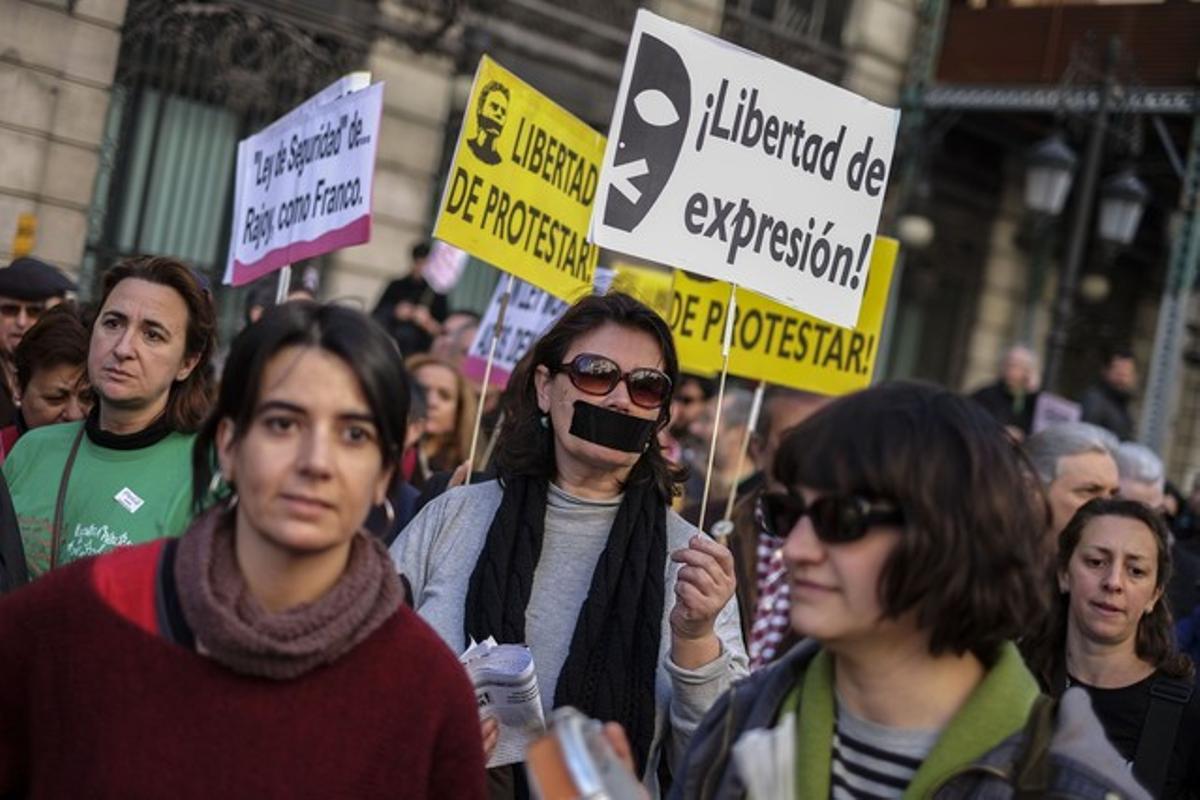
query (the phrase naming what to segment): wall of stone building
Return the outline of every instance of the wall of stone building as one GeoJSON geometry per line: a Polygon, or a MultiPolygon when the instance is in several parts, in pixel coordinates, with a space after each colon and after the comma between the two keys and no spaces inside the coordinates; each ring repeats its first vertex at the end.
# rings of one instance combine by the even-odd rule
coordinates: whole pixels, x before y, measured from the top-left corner
{"type": "MultiPolygon", "coordinates": [[[[324,295],[328,298],[355,299],[370,309],[388,281],[408,273],[411,246],[427,238],[432,227],[434,204],[441,187],[435,185],[452,97],[454,64],[448,56],[418,53],[386,36],[374,41],[367,62],[375,81],[385,81],[384,104],[374,181],[374,198],[371,242],[333,253],[330,266],[324,271],[324,295]]],[[[381,3],[381,12],[400,21],[412,11],[402,8],[398,0],[381,3]]]]}
{"type": "Polygon", "coordinates": [[[1032,335],[1026,335],[1025,317],[1029,288],[1031,254],[1018,243],[1018,234],[1025,214],[1022,195],[1023,174],[1019,163],[1011,159],[1004,165],[1005,179],[998,212],[992,221],[981,287],[976,300],[976,313],[959,388],[967,391],[996,379],[998,366],[1005,350],[1014,343],[1025,340],[1044,358],[1044,345],[1049,328],[1051,300],[1055,283],[1056,265],[1052,262],[1046,263],[1041,295],[1032,322],[1032,335]]]}
{"type": "Polygon", "coordinates": [[[843,42],[848,58],[847,69],[843,83],[847,88],[885,105],[895,106],[899,104],[901,91],[917,28],[919,0],[857,0],[849,14],[843,33],[843,42]]]}
{"type": "Polygon", "coordinates": [[[126,0],[77,0],[69,10],[67,2],[32,2],[28,0],[0,0],[0,264],[9,262],[19,214],[36,214],[37,230],[34,254],[72,273],[78,272],[83,256],[92,191],[120,43],[120,27],[125,16],[126,0]]]}

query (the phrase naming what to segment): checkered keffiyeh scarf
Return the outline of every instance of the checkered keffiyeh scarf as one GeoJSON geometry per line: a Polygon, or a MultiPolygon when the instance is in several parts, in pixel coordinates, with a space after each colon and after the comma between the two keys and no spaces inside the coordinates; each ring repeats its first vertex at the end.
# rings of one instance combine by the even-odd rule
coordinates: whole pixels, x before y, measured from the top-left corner
{"type": "Polygon", "coordinates": [[[790,627],[788,589],[786,571],[778,541],[763,532],[764,527],[760,509],[755,514],[758,529],[757,558],[757,603],[754,610],[749,643],[750,670],[754,671],[770,663],[775,656],[790,627]]]}

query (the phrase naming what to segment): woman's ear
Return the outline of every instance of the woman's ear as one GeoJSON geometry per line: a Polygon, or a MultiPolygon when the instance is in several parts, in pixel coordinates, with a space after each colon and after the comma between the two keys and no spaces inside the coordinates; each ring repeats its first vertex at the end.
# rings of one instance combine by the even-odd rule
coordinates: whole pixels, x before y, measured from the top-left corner
{"type": "Polygon", "coordinates": [[[236,429],[232,419],[225,417],[220,420],[218,424],[215,439],[215,446],[221,474],[225,483],[232,485],[235,481],[236,429]]]}
{"type": "Polygon", "coordinates": [[[551,406],[551,393],[552,377],[549,371],[545,365],[537,365],[534,375],[535,388],[537,403],[540,411],[544,414],[549,413],[551,406]]]}

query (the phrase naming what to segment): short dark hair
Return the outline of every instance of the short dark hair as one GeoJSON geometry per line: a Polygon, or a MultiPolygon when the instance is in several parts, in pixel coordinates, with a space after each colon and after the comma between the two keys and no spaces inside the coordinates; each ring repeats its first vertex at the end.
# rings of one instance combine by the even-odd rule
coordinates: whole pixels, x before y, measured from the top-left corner
{"type": "Polygon", "coordinates": [[[431,246],[429,242],[425,241],[421,241],[411,247],[410,254],[411,260],[415,261],[427,258],[431,252],[431,246]]]}
{"type": "Polygon", "coordinates": [[[188,314],[185,341],[185,356],[196,357],[196,364],[187,378],[171,385],[165,414],[173,429],[185,433],[195,432],[203,422],[212,404],[213,392],[212,372],[208,368],[216,343],[216,314],[211,293],[203,288],[192,269],[177,259],[160,256],[140,256],[120,262],[104,273],[102,293],[98,307],[102,309],[108,297],[118,284],[127,279],[137,279],[165,286],[175,290],[184,301],[188,314]]]}
{"type": "Polygon", "coordinates": [[[1029,620],[1043,613],[1046,592],[1038,566],[1043,519],[1025,483],[1021,457],[998,423],[971,401],[939,387],[900,381],[875,387],[832,401],[785,435],[779,447],[773,472],[783,484],[839,494],[857,494],[893,502],[904,512],[904,530],[880,574],[879,591],[884,617],[895,618],[915,609],[918,626],[930,633],[930,654],[972,652],[985,661],[993,658],[1001,642],[1017,638],[1029,620]]]}
{"type": "Polygon", "coordinates": [[[193,503],[197,510],[204,504],[214,472],[214,457],[217,428],[223,418],[232,420],[236,439],[247,430],[257,406],[263,372],[270,359],[288,346],[317,348],[341,358],[358,379],[379,432],[379,446],[384,466],[399,465],[406,436],[409,399],[408,381],[399,351],[391,337],[377,324],[357,310],[336,304],[321,305],[310,301],[294,301],[269,309],[259,321],[247,327],[235,338],[226,361],[216,405],[196,437],[193,450],[193,503]]]}
{"type": "MultiPolygon", "coordinates": [[[[1168,530],[1163,516],[1139,501],[1116,498],[1095,498],[1078,509],[1059,537],[1055,565],[1057,575],[1065,572],[1087,526],[1098,517],[1113,516],[1137,521],[1146,526],[1154,536],[1157,550],[1156,589],[1165,591],[1172,575],[1172,560],[1168,530]]],[[[1139,621],[1135,639],[1135,652],[1138,657],[1171,677],[1191,679],[1194,674],[1194,666],[1189,657],[1178,650],[1174,634],[1174,623],[1165,594],[1154,605],[1153,610],[1139,621]]],[[[1065,671],[1066,643],[1069,612],[1069,594],[1061,593],[1051,607],[1048,622],[1035,641],[1031,641],[1025,649],[1030,666],[1046,686],[1054,686],[1065,671]]]]}
{"type": "Polygon", "coordinates": [[[1129,347],[1125,345],[1119,345],[1107,349],[1104,354],[1104,365],[1106,368],[1111,366],[1114,361],[1119,360],[1133,360],[1135,357],[1133,350],[1129,347]]]}
{"type": "MultiPolygon", "coordinates": [[[[553,478],[555,469],[552,431],[541,426],[535,379],[538,366],[547,366],[552,372],[559,369],[569,348],[575,340],[607,323],[647,333],[658,343],[663,359],[663,370],[675,385],[678,378],[678,360],[670,328],[660,315],[645,304],[625,293],[611,292],[604,295],[589,295],[575,303],[534,345],[527,364],[510,377],[511,398],[495,450],[495,463],[501,479],[518,475],[553,478]]],[[[666,499],[671,497],[683,474],[670,464],[655,441],[638,460],[629,474],[628,482],[652,481],[666,499]]],[[[667,396],[660,410],[657,427],[660,431],[669,421],[671,397],[667,396]]]]}
{"type": "Polygon", "coordinates": [[[717,394],[717,382],[710,378],[690,373],[681,373],[677,384],[677,388],[681,388],[688,384],[695,384],[700,389],[705,401],[710,400],[717,394]]]}
{"type": "Polygon", "coordinates": [[[44,312],[39,321],[25,333],[15,351],[14,356],[18,388],[24,392],[36,371],[66,365],[86,367],[89,344],[89,333],[76,306],[72,303],[63,303],[44,312]]]}

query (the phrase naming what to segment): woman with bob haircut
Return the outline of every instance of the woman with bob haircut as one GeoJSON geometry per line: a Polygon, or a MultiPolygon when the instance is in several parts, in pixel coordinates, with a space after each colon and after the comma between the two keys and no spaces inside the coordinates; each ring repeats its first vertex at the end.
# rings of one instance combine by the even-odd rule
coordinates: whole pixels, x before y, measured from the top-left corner
{"type": "Polygon", "coordinates": [[[14,424],[0,430],[0,464],[19,438],[30,430],[47,425],[81,420],[88,414],[94,401],[86,370],[89,334],[74,303],[68,302],[47,310],[22,338],[14,353],[16,383],[13,394],[17,409],[14,424]]]}
{"type": "Polygon", "coordinates": [[[3,465],[20,525],[31,578],[76,559],[182,532],[190,520],[189,486],[179,477],[187,473],[194,435],[210,409],[213,389],[208,365],[215,346],[216,317],[211,295],[201,286],[193,269],[172,258],[147,256],[125,260],[105,272],[99,308],[91,330],[87,354],[87,375],[97,402],[82,422],[46,426],[23,435],[3,465]]]}
{"type": "MultiPolygon", "coordinates": [[[[715,699],[747,668],[736,607],[731,553],[678,517],[668,506],[678,478],[657,445],[656,434],[667,422],[678,361],[669,327],[653,310],[626,294],[614,293],[580,299],[537,341],[516,389],[494,453],[499,479],[450,490],[426,506],[391,548],[399,570],[411,583],[415,608],[458,653],[470,640],[529,645],[545,711],[569,704],[598,719],[620,722],[628,732],[637,774],[657,794],[660,769],[676,765],[691,732],[715,699]]],[[[492,770],[493,785],[523,796],[524,772],[520,770],[492,770]]],[[[496,746],[496,727],[485,721],[485,751],[496,746]]]]}
{"type": "Polygon", "coordinates": [[[796,755],[779,777],[795,784],[797,798],[945,798],[1019,796],[1089,797],[1146,797],[1121,767],[1081,691],[1067,692],[1056,707],[1043,697],[1012,642],[1044,606],[1038,546],[1043,520],[1028,489],[1019,456],[998,424],[971,401],[933,386],[899,383],[872,388],[840,399],[819,410],[783,438],[773,470],[785,492],[764,494],[761,512],[766,528],[778,538],[788,573],[791,627],[806,640],[724,696],[695,733],[674,797],[741,798],[762,770],[746,775],[738,765],[761,736],[778,737],[774,747],[796,755]]]}
{"type": "Polygon", "coordinates": [[[409,372],[424,392],[426,404],[425,423],[421,439],[415,447],[409,470],[409,479],[416,487],[422,487],[434,473],[454,470],[468,458],[478,403],[476,391],[456,367],[444,360],[428,354],[418,354],[408,358],[405,363],[409,372]]]}
{"type": "Polygon", "coordinates": [[[1124,499],[1097,499],[1079,508],[1059,537],[1056,564],[1058,599],[1052,606],[1045,635],[1027,649],[1031,666],[1051,695],[1059,695],[1071,685],[1085,689],[1106,734],[1142,785],[1158,798],[1200,798],[1200,693],[1195,691],[1195,670],[1190,658],[1177,650],[1171,613],[1163,593],[1173,571],[1169,536],[1163,516],[1140,502],[1124,499]]]}
{"type": "Polygon", "coordinates": [[[228,797],[481,798],[485,792],[482,747],[474,693],[458,662],[433,631],[403,604],[403,591],[385,547],[361,529],[369,508],[382,500],[403,448],[408,397],[399,354],[389,337],[364,315],[349,308],[295,302],[275,308],[236,338],[229,356],[216,408],[196,439],[193,495],[199,499],[209,493],[213,451],[232,497],[197,516],[186,533],[70,564],[0,601],[0,797],[228,797]]]}

